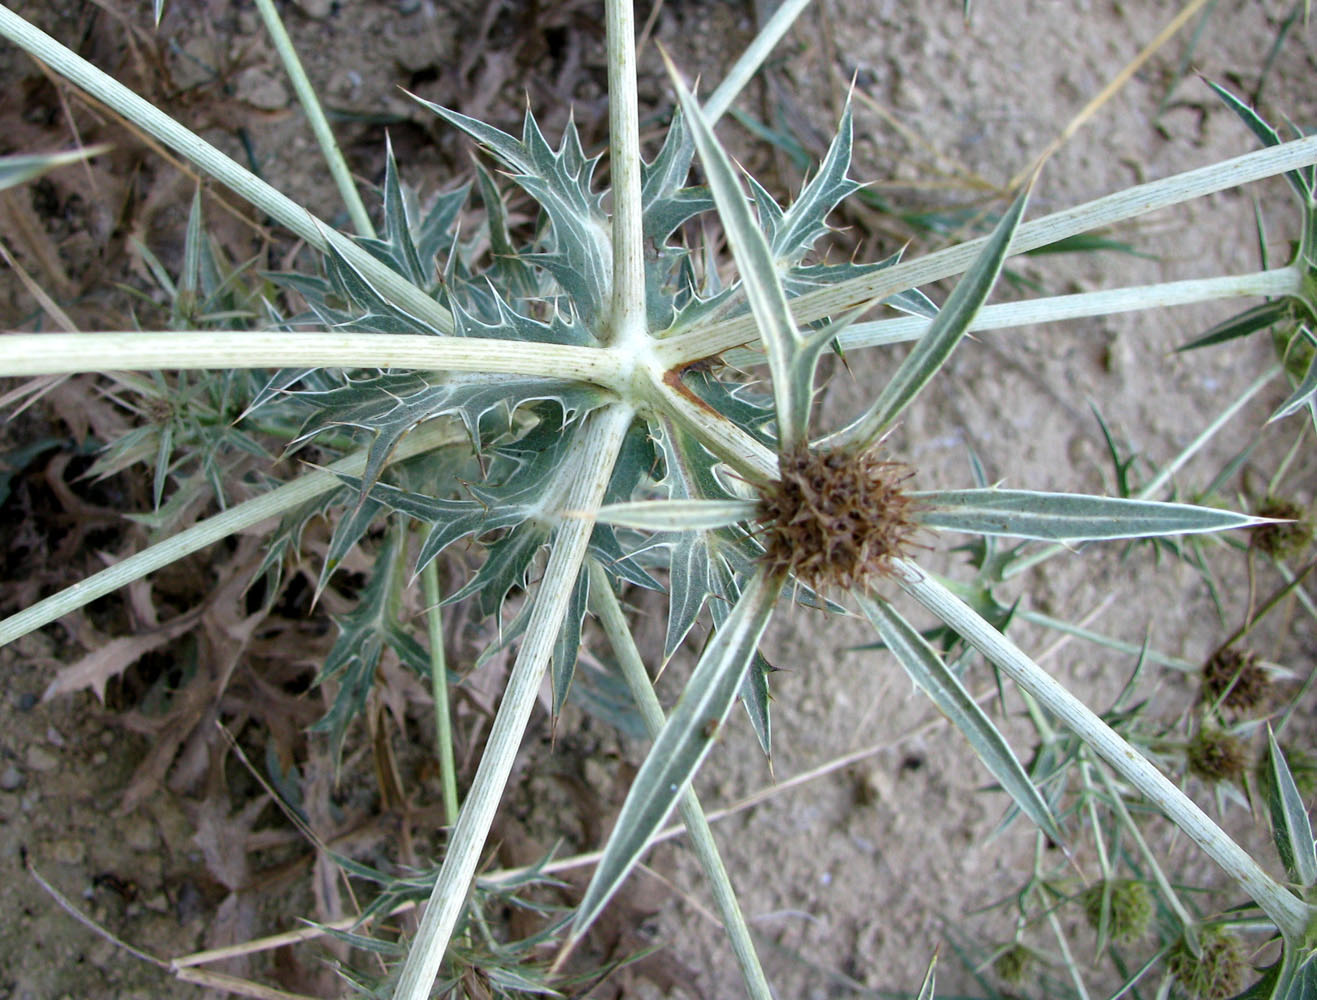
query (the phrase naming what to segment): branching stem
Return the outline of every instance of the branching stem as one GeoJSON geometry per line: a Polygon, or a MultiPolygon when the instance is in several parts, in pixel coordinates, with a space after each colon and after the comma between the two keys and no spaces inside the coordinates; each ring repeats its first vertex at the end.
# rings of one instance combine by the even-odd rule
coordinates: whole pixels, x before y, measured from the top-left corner
{"type": "Polygon", "coordinates": [[[1213,859],[1238,886],[1264,910],[1289,942],[1302,941],[1310,917],[1309,906],[1281,886],[1167,777],[1088,708],[953,593],[915,565],[896,559],[893,565],[902,588],[979,650],[1078,736],[1213,859]]]}
{"type": "Polygon", "coordinates": [[[632,415],[630,408],[615,404],[590,414],[562,470],[562,481],[571,484],[562,509],[574,512],[560,523],[525,634],[477,770],[451,837],[443,865],[394,992],[395,1000],[424,1000],[429,997],[456,924],[464,909],[475,871],[532,711],[579,572],[583,564],[594,523],[592,514],[599,506],[632,415]]]}

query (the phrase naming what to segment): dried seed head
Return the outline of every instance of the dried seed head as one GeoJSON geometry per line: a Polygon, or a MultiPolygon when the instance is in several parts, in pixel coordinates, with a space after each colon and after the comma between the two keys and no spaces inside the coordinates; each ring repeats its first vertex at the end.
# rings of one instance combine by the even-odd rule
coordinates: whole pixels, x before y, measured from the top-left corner
{"type": "MultiPolygon", "coordinates": [[[[1121,944],[1131,944],[1142,938],[1150,928],[1154,911],[1154,901],[1150,891],[1145,883],[1126,879],[1109,882],[1109,904],[1108,933],[1111,939],[1121,944]]],[[[1079,897],[1090,925],[1096,929],[1100,926],[1103,895],[1108,883],[1099,882],[1088,889],[1079,897]]]]}
{"type": "Polygon", "coordinates": [[[1176,978],[1184,992],[1196,1000],[1224,1000],[1237,995],[1242,988],[1248,967],[1242,942],[1234,933],[1219,927],[1203,927],[1199,933],[1200,955],[1195,955],[1183,938],[1171,949],[1166,958],[1167,968],[1176,978]]]}
{"type": "Polygon", "coordinates": [[[1277,498],[1269,497],[1263,500],[1256,511],[1258,516],[1278,519],[1289,523],[1266,524],[1253,528],[1251,532],[1251,545],[1267,555],[1277,559],[1291,558],[1304,552],[1313,540],[1313,525],[1308,519],[1308,510],[1296,502],[1277,498]]]}
{"type": "Polygon", "coordinates": [[[779,457],[780,479],[763,490],[760,506],[766,561],[773,569],[784,569],[814,589],[863,587],[889,571],[891,560],[907,553],[917,526],[911,517],[915,505],[902,486],[913,473],[902,463],[880,460],[874,451],[811,451],[802,447],[779,457]]]}
{"type": "Polygon", "coordinates": [[[1228,732],[1207,726],[1202,726],[1186,747],[1186,762],[1191,773],[1208,781],[1225,781],[1238,782],[1242,777],[1247,761],[1246,746],[1240,738],[1228,732]]]}
{"type": "Polygon", "coordinates": [[[1014,943],[1003,952],[993,961],[993,970],[1000,979],[1011,985],[1017,985],[1023,982],[1034,963],[1034,956],[1030,949],[1019,943],[1014,943]]]}
{"type": "Polygon", "coordinates": [[[1201,701],[1210,704],[1219,703],[1227,708],[1243,711],[1261,706],[1270,695],[1272,686],[1270,675],[1257,662],[1257,655],[1253,651],[1226,647],[1217,651],[1204,664],[1201,674],[1201,701]]]}

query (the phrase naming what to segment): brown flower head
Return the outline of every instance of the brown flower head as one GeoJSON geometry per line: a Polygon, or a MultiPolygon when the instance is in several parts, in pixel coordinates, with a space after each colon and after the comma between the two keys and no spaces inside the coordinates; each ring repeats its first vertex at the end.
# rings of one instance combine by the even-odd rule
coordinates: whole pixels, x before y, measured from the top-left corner
{"type": "Polygon", "coordinates": [[[1274,518],[1286,523],[1264,524],[1251,529],[1251,543],[1253,547],[1267,555],[1277,559],[1291,558],[1304,552],[1312,542],[1314,533],[1312,524],[1308,519],[1308,511],[1301,505],[1292,501],[1272,497],[1268,497],[1261,502],[1255,513],[1261,517],[1274,518]]]}
{"type": "Polygon", "coordinates": [[[1202,726],[1186,747],[1186,762],[1191,773],[1207,781],[1226,781],[1237,782],[1242,778],[1248,759],[1247,750],[1243,741],[1231,733],[1208,726],[1202,726]]]}
{"type": "Polygon", "coordinates": [[[918,527],[911,517],[915,505],[902,486],[914,474],[903,463],[881,460],[873,449],[858,452],[849,450],[812,451],[802,447],[780,456],[780,479],[762,490],[759,515],[766,552],[763,559],[772,568],[786,570],[813,589],[862,587],[890,570],[891,559],[905,554],[918,527]]]}
{"type": "Polygon", "coordinates": [[[1257,655],[1253,651],[1227,647],[1218,650],[1204,664],[1201,675],[1201,700],[1209,704],[1219,703],[1227,708],[1242,711],[1258,707],[1266,701],[1272,686],[1269,674],[1257,662],[1257,655]]]}

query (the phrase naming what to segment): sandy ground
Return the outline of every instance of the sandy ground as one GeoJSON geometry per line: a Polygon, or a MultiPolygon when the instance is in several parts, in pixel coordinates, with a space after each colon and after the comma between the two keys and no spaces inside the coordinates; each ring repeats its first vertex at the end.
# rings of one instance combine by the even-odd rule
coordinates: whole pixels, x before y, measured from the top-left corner
{"type": "MultiPolygon", "coordinates": [[[[949,995],[982,992],[947,941],[947,927],[981,959],[1011,926],[973,912],[1019,887],[1032,862],[1035,836],[1020,823],[993,837],[1005,807],[960,737],[950,731],[887,658],[854,648],[872,640],[866,628],[797,608],[777,619],[765,646],[776,666],[776,745],[772,773],[743,723],[730,728],[698,783],[710,809],[868,745],[883,747],[860,763],[779,795],[720,824],[719,839],[751,923],[762,936],[770,979],[781,998],[873,996],[915,989],[931,955],[941,948],[941,984],[949,995]]],[[[747,97],[748,110],[779,106],[815,148],[852,76],[857,87],[857,174],[898,204],[951,205],[971,200],[965,175],[1003,186],[1164,26],[1171,12],[1153,3],[979,3],[968,26],[956,6],[820,0],[778,53],[768,90],[747,97]],[[923,182],[944,181],[954,165],[963,177],[932,191],[923,182]]],[[[185,803],[167,791],[125,816],[116,805],[144,741],[121,732],[89,695],[40,703],[54,663],[70,653],[66,636],[34,636],[4,652],[5,689],[0,705],[0,852],[12,875],[0,887],[0,997],[158,996],[166,978],[79,928],[19,872],[24,849],[58,886],[116,933],[161,955],[200,948],[218,893],[194,873],[200,861],[185,803]]],[[[1118,437],[1154,462],[1166,461],[1271,361],[1261,340],[1183,357],[1167,354],[1230,310],[1229,304],[991,334],[964,348],[892,438],[892,451],[915,466],[920,489],[970,485],[970,448],[992,481],[1019,488],[1106,491],[1113,479],[1090,403],[1097,403],[1118,437]]],[[[501,60],[529,60],[531,100],[572,99],[585,116],[599,108],[601,60],[587,5],[549,5],[559,52],[526,53],[514,20],[498,23],[481,61],[448,34],[430,4],[372,4],[359,10],[306,0],[287,14],[312,76],[336,102],[395,116],[392,134],[410,181],[426,186],[452,153],[396,90],[398,84],[444,100],[448,67],[461,64],[468,100],[506,128],[520,115],[517,95],[493,87],[501,60]]],[[[1032,216],[1252,149],[1253,140],[1192,73],[1178,83],[1158,116],[1189,37],[1183,32],[1145,66],[1049,163],[1032,202],[1032,216]]],[[[1031,259],[1012,267],[1048,294],[1253,270],[1259,265],[1252,213],[1259,204],[1274,257],[1283,257],[1297,220],[1282,183],[1275,181],[1164,211],[1111,234],[1147,257],[1112,252],[1031,259]]],[[[1197,662],[1223,637],[1199,577],[1173,560],[1092,550],[1051,562],[1000,596],[1063,618],[1105,607],[1093,628],[1197,662]]],[[[202,62],[242,50],[229,116],[243,113],[266,177],[331,216],[334,204],[251,13],[215,2],[202,5],[222,31],[189,36],[178,18],[165,23],[184,51],[202,62]]],[[[733,997],[741,991],[719,930],[701,914],[707,903],[694,863],[681,848],[660,847],[650,865],[666,880],[641,930],[696,974],[690,983],[633,980],[631,996],[733,997]]],[[[1221,0],[1205,27],[1191,69],[1240,91],[1251,90],[1288,5],[1221,0]]],[[[653,36],[712,83],[762,10],[669,0],[653,36]]],[[[1132,661],[1076,642],[1051,653],[1056,636],[1021,627],[1015,638],[1094,705],[1105,706],[1127,677],[1132,661]]],[[[1311,31],[1298,28],[1279,52],[1262,99],[1268,113],[1311,124],[1317,111],[1311,31]]],[[[832,383],[824,411],[834,420],[856,411],[894,361],[865,355],[832,383]]],[[[1281,394],[1267,391],[1182,479],[1197,485],[1248,439],[1281,394]]],[[[1192,684],[1169,672],[1151,671],[1145,684],[1160,717],[1173,718],[1192,697],[1192,684]]],[[[599,756],[583,773],[617,793],[639,748],[619,747],[620,760],[586,740],[599,756]]],[[[1160,834],[1156,846],[1188,881],[1213,877],[1187,846],[1160,834]]],[[[1311,627],[1299,625],[1270,654],[1306,672],[1311,627]]],[[[380,129],[361,125],[348,131],[353,160],[378,164],[380,129]]],[[[886,256],[909,235],[896,226],[864,241],[865,258],[886,256]]],[[[1240,586],[1242,559],[1222,553],[1219,568],[1228,588],[1240,586]]],[[[1007,696],[1004,730],[1024,741],[1018,698],[1007,696]]],[[[1278,434],[1254,464],[1267,473],[1291,439],[1278,434]]],[[[762,163],[779,166],[728,124],[726,139],[762,163]]],[[[263,933],[291,925],[289,908],[272,905],[263,933]]],[[[966,677],[971,690],[989,691],[992,677],[978,665],[966,677]]],[[[929,563],[959,574],[960,558],[940,550],[929,563]]],[[[651,100],[660,92],[652,44],[646,54],[651,100]]],[[[2,47],[6,77],[31,71],[2,47]]],[[[556,837],[542,814],[532,822],[535,839],[556,837]]],[[[76,10],[54,27],[72,30],[88,16],[76,10]]],[[[1235,808],[1226,823],[1247,832],[1250,818],[1235,808]]],[[[457,4],[463,24],[477,23],[476,5],[457,4]]],[[[1047,953],[1055,944],[1030,931],[1025,940],[1047,953]]],[[[1310,490],[1312,469],[1300,462],[1299,491],[1310,490]]],[[[561,123],[563,103],[545,116],[547,131],[561,123]]],[[[1110,970],[1096,971],[1095,989],[1114,983],[1110,970]]],[[[233,148],[232,131],[211,130],[233,148]]]]}

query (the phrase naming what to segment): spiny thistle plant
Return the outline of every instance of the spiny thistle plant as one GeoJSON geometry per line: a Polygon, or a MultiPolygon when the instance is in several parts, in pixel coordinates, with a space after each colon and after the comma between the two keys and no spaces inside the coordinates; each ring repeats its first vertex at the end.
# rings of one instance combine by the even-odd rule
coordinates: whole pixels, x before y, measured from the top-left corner
{"type": "MultiPolygon", "coordinates": [[[[906,618],[896,594],[937,616],[1216,862],[1284,942],[1260,996],[1300,996],[1313,950],[1313,910],[1305,895],[1317,880],[1312,833],[1283,759],[1273,769],[1276,839],[1293,887],[1277,882],[1159,769],[917,559],[945,531],[1045,543],[991,564],[1001,581],[1075,543],[1230,531],[1270,523],[1252,515],[1155,499],[1167,481],[1153,481],[1141,496],[1104,497],[989,487],[920,492],[916,472],[883,450],[890,430],[972,330],[1240,295],[1268,297],[1268,319],[1310,323],[1315,278],[1317,137],[1284,142],[1241,104],[1241,113],[1269,147],[1026,223],[1027,185],[987,235],[913,261],[825,264],[810,257],[836,204],[854,192],[850,111],[813,178],[787,207],[735,167],[713,133],[717,120],[804,4],[786,2],[722,85],[702,105],[670,66],[678,107],[655,159],[640,155],[631,0],[607,0],[611,191],[594,188],[595,165],[570,124],[555,147],[528,112],[520,138],[432,104],[435,115],[473,138],[506,176],[540,206],[540,226],[526,244],[513,239],[497,181],[479,173],[489,255],[455,226],[469,192],[444,193],[422,212],[388,153],[379,234],[346,172],[269,0],[258,2],[320,135],[358,233],[341,234],[11,11],[0,7],[0,34],[251,202],[322,254],[318,273],[274,276],[290,295],[264,298],[256,330],[200,328],[207,311],[223,311],[196,211],[179,285],[187,292],[174,330],[5,336],[0,342],[0,374],[27,377],[103,371],[226,371],[224,392],[191,396],[180,380],[152,435],[119,447],[112,461],[151,460],[161,512],[175,499],[170,483],[220,490],[233,442],[213,430],[224,425],[316,444],[325,466],[216,514],[0,623],[5,643],[204,546],[278,515],[265,566],[274,572],[314,512],[340,510],[324,571],[327,575],[375,523],[386,525],[374,572],[321,671],[339,690],[323,727],[339,745],[387,650],[424,675],[434,654],[404,630],[390,608],[404,574],[402,534],[417,525],[424,536],[413,568],[437,610],[436,557],[463,538],[482,543],[486,560],[446,600],[472,600],[518,648],[504,695],[392,996],[428,997],[453,948],[488,833],[547,670],[556,711],[569,696],[587,612],[596,617],[654,738],[565,937],[570,947],[603,911],[675,806],[688,826],[752,997],[772,995],[691,784],[739,696],[765,749],[770,743],[768,676],[758,646],[777,607],[792,596],[866,619],[915,683],[964,734],[992,777],[1048,838],[1064,840],[1049,800],[938,649],[906,618]],[[1283,174],[1299,196],[1304,232],[1293,262],[1261,273],[985,306],[1007,257],[1212,192],[1283,174]],[[707,608],[715,627],[674,710],[665,720],[622,604],[627,586],[667,590],[666,660],[707,608]],[[825,351],[848,353],[907,340],[914,344],[868,407],[840,429],[815,427],[816,370],[825,351]],[[716,211],[739,275],[725,282],[704,248],[683,242],[691,220],[716,211]],[[750,347],[767,366],[772,398],[756,398],[721,356],[750,347]],[[940,308],[918,288],[959,273],[960,281],[940,308]],[[514,589],[530,595],[510,622],[502,617],[514,589]],[[863,314],[886,307],[907,315],[861,323],[863,314]],[[708,187],[687,183],[697,153],[708,187]]],[[[1316,405],[1317,378],[1309,368],[1284,411],[1316,405]]],[[[149,398],[149,384],[137,377],[123,384],[149,398]]]]}

